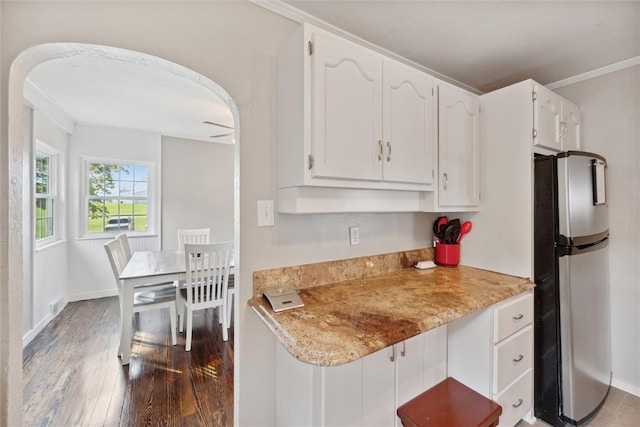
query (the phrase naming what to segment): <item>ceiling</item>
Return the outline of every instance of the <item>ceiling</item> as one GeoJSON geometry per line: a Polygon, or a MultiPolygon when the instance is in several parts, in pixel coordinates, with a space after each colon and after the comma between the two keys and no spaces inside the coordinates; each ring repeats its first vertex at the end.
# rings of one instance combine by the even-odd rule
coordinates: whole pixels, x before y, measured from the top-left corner
{"type": "MultiPolygon", "coordinates": [[[[529,78],[546,85],[622,61],[640,57],[640,1],[497,1],[346,0],[334,1],[300,0],[249,0],[260,6],[299,22],[308,21],[351,34],[430,70],[438,76],[452,80],[478,93],[487,92],[529,78]]],[[[107,57],[75,55],[48,61],[38,65],[27,78],[77,122],[155,131],[165,135],[198,140],[233,143],[233,136],[210,138],[232,132],[229,128],[203,124],[208,120],[233,128],[234,118],[226,104],[207,87],[178,73],[172,73],[143,61],[119,61],[107,57]]]]}
{"type": "MultiPolygon", "coordinates": [[[[529,78],[546,85],[625,60],[640,56],[640,1],[472,1],[386,0],[382,1],[360,0],[321,1],[315,0],[285,0],[286,4],[429,69],[483,93],[529,78]]],[[[256,2],[267,7],[273,2],[256,2]]]]}
{"type": "Polygon", "coordinates": [[[122,57],[128,60],[121,60],[105,57],[77,55],[50,60],[35,67],[28,75],[28,80],[76,122],[152,131],[168,136],[221,143],[233,143],[233,115],[223,100],[210,89],[185,76],[142,61],[132,61],[132,54],[122,57]],[[216,127],[203,121],[211,121],[223,125],[216,127]],[[226,136],[212,138],[218,135],[226,136]]]}

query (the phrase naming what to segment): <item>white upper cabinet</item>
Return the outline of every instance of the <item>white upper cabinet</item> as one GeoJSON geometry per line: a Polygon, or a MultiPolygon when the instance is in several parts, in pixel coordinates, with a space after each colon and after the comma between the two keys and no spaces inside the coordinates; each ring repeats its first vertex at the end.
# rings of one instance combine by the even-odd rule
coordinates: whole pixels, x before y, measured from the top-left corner
{"type": "Polygon", "coordinates": [[[312,70],[311,78],[312,92],[312,156],[311,175],[315,178],[332,178],[370,180],[380,180],[382,176],[381,168],[382,156],[382,60],[371,52],[340,39],[322,33],[314,32],[311,36],[313,52],[311,56],[312,70]]]}
{"type": "Polygon", "coordinates": [[[435,129],[433,78],[427,74],[388,58],[357,44],[304,23],[299,31],[281,51],[279,57],[279,170],[278,187],[282,189],[293,187],[333,187],[359,189],[429,191],[434,189],[433,169],[435,129]]]}
{"type": "Polygon", "coordinates": [[[433,144],[435,129],[433,124],[434,92],[433,79],[421,72],[393,63],[385,62],[383,69],[383,142],[382,150],[383,174],[383,179],[389,181],[418,183],[430,185],[434,182],[433,159],[433,144]]]}
{"type": "Polygon", "coordinates": [[[446,85],[440,85],[439,90],[439,120],[438,163],[439,173],[438,204],[439,208],[461,208],[479,206],[479,98],[471,93],[446,85]]]}
{"type": "Polygon", "coordinates": [[[533,142],[535,146],[556,151],[578,150],[580,145],[579,141],[580,135],[580,114],[578,108],[552,91],[538,84],[534,84],[533,94],[534,112],[533,142]]]}

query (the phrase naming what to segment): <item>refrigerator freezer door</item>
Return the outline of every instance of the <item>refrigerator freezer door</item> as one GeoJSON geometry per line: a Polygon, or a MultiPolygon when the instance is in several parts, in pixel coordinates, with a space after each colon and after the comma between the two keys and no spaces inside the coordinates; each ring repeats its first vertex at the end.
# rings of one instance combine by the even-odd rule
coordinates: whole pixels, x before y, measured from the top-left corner
{"type": "Polygon", "coordinates": [[[558,243],[562,245],[577,245],[589,243],[595,240],[599,240],[608,232],[608,219],[607,204],[594,204],[594,188],[606,185],[605,176],[598,174],[596,179],[594,172],[594,163],[604,164],[604,159],[594,154],[582,152],[568,152],[559,154],[557,159],[558,187],[558,214],[559,238],[558,243]]]}
{"type": "Polygon", "coordinates": [[[559,257],[559,277],[562,377],[562,414],[571,420],[580,422],[598,408],[605,398],[609,388],[611,371],[608,266],[608,238],[599,244],[583,250],[573,255],[559,257]]]}

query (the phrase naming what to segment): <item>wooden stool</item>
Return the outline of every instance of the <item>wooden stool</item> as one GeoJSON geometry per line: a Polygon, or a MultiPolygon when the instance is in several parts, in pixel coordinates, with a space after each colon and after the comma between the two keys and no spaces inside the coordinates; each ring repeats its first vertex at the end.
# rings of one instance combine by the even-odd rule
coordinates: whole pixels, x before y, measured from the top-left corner
{"type": "Polygon", "coordinates": [[[498,425],[499,416],[502,412],[501,406],[462,384],[453,378],[449,377],[406,403],[398,408],[397,413],[404,427],[494,427],[498,425]]]}

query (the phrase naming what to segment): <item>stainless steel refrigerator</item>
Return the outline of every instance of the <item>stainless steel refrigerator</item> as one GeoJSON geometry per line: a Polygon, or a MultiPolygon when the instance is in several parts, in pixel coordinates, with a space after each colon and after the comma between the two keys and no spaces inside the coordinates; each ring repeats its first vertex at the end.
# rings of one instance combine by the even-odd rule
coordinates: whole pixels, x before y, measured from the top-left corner
{"type": "Polygon", "coordinates": [[[606,187],[606,161],[602,156],[586,152],[570,151],[551,156],[536,155],[534,162],[534,279],[535,283],[534,364],[535,415],[553,426],[580,425],[595,415],[605,401],[611,382],[609,275],[608,247],[609,239],[606,187]]]}

